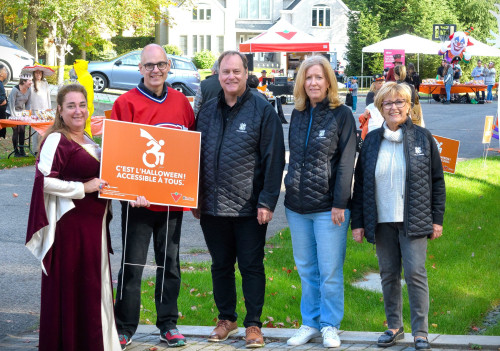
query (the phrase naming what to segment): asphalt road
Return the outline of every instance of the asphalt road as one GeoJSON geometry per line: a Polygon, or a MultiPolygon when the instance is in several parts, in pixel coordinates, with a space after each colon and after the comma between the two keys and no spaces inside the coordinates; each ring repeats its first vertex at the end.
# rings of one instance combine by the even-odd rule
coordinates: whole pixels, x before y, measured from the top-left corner
{"type": "MultiPolygon", "coordinates": [[[[0,340],[8,334],[15,335],[28,330],[36,330],[39,316],[40,284],[40,265],[24,246],[26,228],[34,174],[34,167],[28,167],[4,170],[0,170],[0,252],[0,340]]],[[[428,129],[435,135],[461,140],[459,158],[472,158],[481,157],[483,153],[482,136],[484,125],[484,116],[489,115],[496,115],[497,103],[481,105],[444,105],[422,101],[424,118],[428,129]]],[[[182,261],[209,260],[201,230],[197,221],[189,212],[185,212],[181,244],[182,261]]],[[[112,268],[113,280],[117,276],[121,254],[119,212],[121,206],[115,201],[113,205],[114,219],[111,228],[113,246],[116,254],[112,258],[112,268]]],[[[287,225],[284,213],[282,194],[272,222],[269,226],[268,235],[272,235],[287,225]]],[[[364,109],[364,97],[359,97],[358,114],[364,109]]],[[[288,120],[293,106],[287,105],[283,109],[288,120]]],[[[96,109],[108,109],[109,106],[97,104],[96,109]]],[[[285,139],[288,135],[288,125],[284,125],[285,139]]],[[[152,274],[152,269],[147,269],[146,274],[152,274]]]]}

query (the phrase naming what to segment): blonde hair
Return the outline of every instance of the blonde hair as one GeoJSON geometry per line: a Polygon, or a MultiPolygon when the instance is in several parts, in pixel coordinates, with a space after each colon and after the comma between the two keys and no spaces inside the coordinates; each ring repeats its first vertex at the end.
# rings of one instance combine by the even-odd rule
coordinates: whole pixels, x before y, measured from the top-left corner
{"type": "Polygon", "coordinates": [[[329,108],[334,109],[342,104],[341,100],[339,99],[338,92],[337,82],[335,74],[328,61],[324,56],[318,55],[314,55],[303,61],[298,71],[294,90],[295,108],[300,111],[304,111],[307,106],[307,102],[309,99],[304,88],[307,70],[311,67],[317,65],[321,66],[325,77],[329,85],[327,89],[327,97],[329,101],[329,108]]]}
{"type": "Polygon", "coordinates": [[[405,81],[407,75],[406,72],[406,67],[402,65],[401,65],[394,67],[394,73],[398,75],[399,77],[399,81],[405,81]]]}
{"type": "Polygon", "coordinates": [[[62,117],[60,113],[60,109],[62,108],[66,95],[72,92],[77,92],[82,94],[87,102],[87,91],[82,85],[78,84],[70,84],[62,87],[58,92],[56,100],[57,106],[54,123],[47,131],[44,135],[39,144],[39,147],[43,142],[49,135],[53,133],[58,132],[64,135],[67,139],[71,140],[70,131],[68,127],[64,122],[62,117]]]}
{"type": "Polygon", "coordinates": [[[399,84],[395,82],[386,82],[378,92],[374,100],[374,104],[382,115],[383,113],[382,104],[385,98],[392,96],[402,96],[411,109],[411,90],[407,84],[399,84]]]}

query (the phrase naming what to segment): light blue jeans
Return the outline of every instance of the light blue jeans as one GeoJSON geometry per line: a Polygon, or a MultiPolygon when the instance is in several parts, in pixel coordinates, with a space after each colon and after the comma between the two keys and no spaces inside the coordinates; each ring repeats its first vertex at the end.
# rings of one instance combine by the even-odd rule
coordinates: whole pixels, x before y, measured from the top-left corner
{"type": "Polygon", "coordinates": [[[493,85],[488,85],[487,88],[487,95],[486,100],[489,101],[493,101],[493,97],[492,92],[493,85]]]}
{"type": "Polygon", "coordinates": [[[445,84],[445,88],[447,97],[447,101],[450,101],[451,95],[450,95],[452,84],[445,84]]]}
{"type": "Polygon", "coordinates": [[[294,257],[302,285],[301,311],[302,319],[302,324],[319,329],[329,326],[340,328],[340,324],[344,314],[344,292],[343,269],[346,252],[346,239],[350,216],[350,211],[345,209],[345,220],[341,226],[334,225],[331,219],[331,212],[325,212],[301,215],[286,208],[286,214],[291,233],[294,257]]]}

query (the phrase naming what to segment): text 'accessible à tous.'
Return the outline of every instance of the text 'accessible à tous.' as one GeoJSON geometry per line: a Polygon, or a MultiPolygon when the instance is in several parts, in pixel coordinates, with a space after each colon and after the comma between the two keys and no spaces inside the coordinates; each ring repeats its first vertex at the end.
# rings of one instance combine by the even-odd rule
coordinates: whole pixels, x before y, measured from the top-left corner
{"type": "Polygon", "coordinates": [[[117,174],[117,178],[132,180],[160,183],[175,185],[184,185],[184,181],[186,178],[186,174],[182,173],[168,171],[156,170],[134,167],[123,166],[117,165],[116,168],[117,174]]]}

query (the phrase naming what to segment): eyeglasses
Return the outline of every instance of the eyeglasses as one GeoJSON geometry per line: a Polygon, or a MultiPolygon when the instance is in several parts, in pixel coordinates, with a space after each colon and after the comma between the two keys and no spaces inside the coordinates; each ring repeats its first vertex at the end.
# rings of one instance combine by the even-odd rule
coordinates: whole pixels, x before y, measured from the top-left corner
{"type": "Polygon", "coordinates": [[[397,100],[395,101],[386,101],[382,103],[382,107],[386,110],[387,110],[391,109],[394,104],[397,108],[402,108],[406,105],[406,101],[404,100],[397,100]]]}
{"type": "Polygon", "coordinates": [[[143,65],[146,71],[153,71],[155,66],[157,66],[159,70],[165,70],[168,66],[168,62],[159,62],[157,63],[147,63],[143,65]]]}

